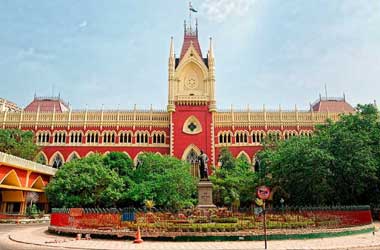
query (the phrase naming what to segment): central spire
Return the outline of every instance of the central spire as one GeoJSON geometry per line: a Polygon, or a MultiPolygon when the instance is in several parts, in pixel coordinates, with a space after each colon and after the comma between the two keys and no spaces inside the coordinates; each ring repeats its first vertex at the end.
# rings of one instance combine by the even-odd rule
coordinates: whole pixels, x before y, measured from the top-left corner
{"type": "Polygon", "coordinates": [[[180,60],[181,60],[191,45],[194,46],[195,49],[201,58],[202,58],[202,54],[198,39],[198,23],[197,18],[195,24],[195,29],[193,28],[191,22],[188,26],[185,20],[184,25],[184,40],[180,56],[180,60]]]}

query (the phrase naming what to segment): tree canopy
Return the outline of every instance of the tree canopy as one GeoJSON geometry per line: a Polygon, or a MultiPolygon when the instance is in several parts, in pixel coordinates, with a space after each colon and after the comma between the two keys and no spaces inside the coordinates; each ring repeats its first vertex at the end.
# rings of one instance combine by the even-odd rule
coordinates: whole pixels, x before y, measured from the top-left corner
{"type": "Polygon", "coordinates": [[[295,205],[327,205],[338,204],[345,205],[379,203],[380,199],[379,193],[380,165],[380,132],[379,111],[372,105],[359,105],[355,114],[342,115],[339,121],[335,122],[329,121],[325,124],[317,127],[314,134],[311,138],[303,137],[294,137],[288,140],[279,142],[275,145],[266,145],[258,155],[261,160],[262,169],[265,173],[265,181],[278,190],[274,198],[278,200],[282,197],[286,199],[288,203],[295,205]]]}
{"type": "Polygon", "coordinates": [[[24,131],[17,129],[0,129],[0,151],[6,153],[20,157],[25,159],[32,160],[36,157],[37,154],[40,149],[34,142],[34,137],[33,132],[29,131],[24,131]]]}
{"type": "Polygon", "coordinates": [[[129,184],[130,188],[126,192],[126,196],[134,205],[143,205],[145,200],[153,200],[157,207],[163,207],[175,209],[192,206],[196,204],[196,181],[190,173],[190,164],[170,156],[163,156],[151,153],[146,153],[139,156],[140,163],[133,172],[129,184]]]}
{"type": "Polygon", "coordinates": [[[114,207],[121,198],[124,187],[123,179],[113,170],[103,164],[103,155],[95,154],[82,159],[78,159],[64,164],[57,172],[53,179],[48,185],[45,190],[50,203],[54,207],[114,207]]]}
{"type": "Polygon", "coordinates": [[[195,180],[190,173],[190,166],[186,163],[173,157],[165,156],[149,153],[144,153],[139,156],[140,163],[137,167],[133,167],[132,160],[123,153],[112,152],[105,156],[95,155],[65,163],[57,172],[55,176],[45,189],[50,202],[55,207],[124,207],[131,206],[140,207],[146,204],[147,200],[154,202],[156,207],[164,207],[175,209],[196,205],[196,184],[195,180]]]}
{"type": "Polygon", "coordinates": [[[255,191],[258,184],[258,177],[245,157],[235,159],[227,148],[222,148],[219,159],[221,162],[221,168],[215,170],[214,174],[209,177],[213,184],[213,195],[215,204],[219,206],[231,206],[229,207],[247,206],[251,205],[255,197],[255,191]]]}

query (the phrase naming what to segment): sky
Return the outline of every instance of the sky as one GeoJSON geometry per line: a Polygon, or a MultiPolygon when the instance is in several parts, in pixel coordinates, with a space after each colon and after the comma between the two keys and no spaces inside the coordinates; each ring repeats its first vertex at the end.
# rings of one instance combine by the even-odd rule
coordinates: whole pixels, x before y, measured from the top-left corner
{"type": "MultiPolygon", "coordinates": [[[[175,50],[179,56],[183,38],[183,21],[188,18],[188,1],[176,0],[42,0],[38,1],[22,0],[0,0],[0,96],[24,107],[33,99],[35,93],[39,96],[59,95],[75,109],[100,109],[103,104],[105,109],[131,109],[135,103],[138,108],[145,109],[152,104],[155,109],[165,109],[167,102],[167,70],[170,37],[174,36],[175,50]]],[[[299,109],[305,109],[321,95],[325,96],[325,87],[329,96],[344,96],[353,105],[380,100],[380,1],[376,0],[223,0],[192,0],[192,6],[199,11],[195,14],[199,23],[199,38],[204,56],[207,51],[209,36],[213,37],[216,69],[216,96],[218,109],[227,109],[232,104],[235,109],[242,109],[249,105],[253,109],[261,109],[264,103],[267,108],[293,109],[296,104],[299,109]]]]}

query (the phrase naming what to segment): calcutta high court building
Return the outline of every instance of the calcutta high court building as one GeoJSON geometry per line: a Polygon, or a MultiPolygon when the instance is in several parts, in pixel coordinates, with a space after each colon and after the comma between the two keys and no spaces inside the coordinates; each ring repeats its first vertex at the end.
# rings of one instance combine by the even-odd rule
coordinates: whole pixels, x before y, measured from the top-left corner
{"type": "Polygon", "coordinates": [[[265,106],[259,110],[218,110],[215,94],[216,81],[215,60],[212,41],[211,39],[206,53],[202,52],[198,39],[198,24],[193,27],[185,24],[182,48],[177,57],[175,53],[172,38],[170,44],[168,66],[168,101],[166,110],[139,110],[135,108],[130,110],[73,110],[59,97],[48,98],[35,96],[33,101],[24,108],[19,108],[16,104],[0,98],[0,128],[15,128],[32,131],[35,135],[35,143],[42,147],[38,157],[39,162],[58,168],[66,162],[95,153],[106,154],[113,151],[123,152],[136,162],[140,153],[151,152],[163,155],[168,155],[192,162],[202,150],[209,156],[210,165],[218,166],[218,156],[222,147],[228,147],[235,157],[246,157],[247,161],[253,162],[256,153],[261,149],[264,138],[268,137],[278,140],[285,140],[293,136],[311,136],[316,125],[324,123],[327,119],[338,120],[340,114],[354,111],[351,105],[346,102],[345,98],[335,98],[321,97],[305,110],[296,109],[289,111],[279,109],[275,111],[266,110],[265,106]]]}

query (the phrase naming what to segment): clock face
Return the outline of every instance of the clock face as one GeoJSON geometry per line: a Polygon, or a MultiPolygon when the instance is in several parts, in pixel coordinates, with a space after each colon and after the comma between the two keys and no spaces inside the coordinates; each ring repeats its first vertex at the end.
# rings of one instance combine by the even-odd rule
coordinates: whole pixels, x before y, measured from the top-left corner
{"type": "Polygon", "coordinates": [[[185,83],[185,86],[189,89],[194,89],[198,87],[198,83],[197,82],[194,78],[192,78],[188,79],[185,83]]]}

